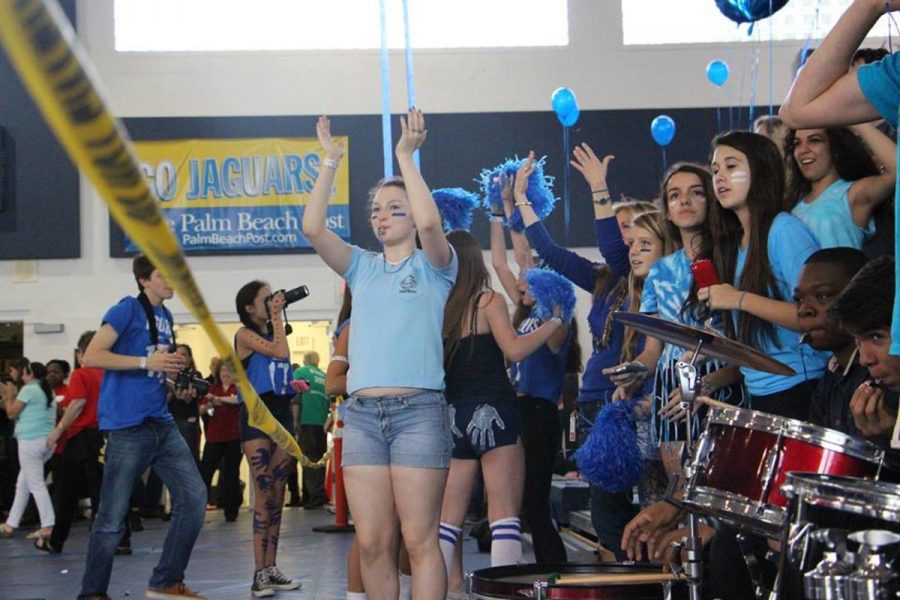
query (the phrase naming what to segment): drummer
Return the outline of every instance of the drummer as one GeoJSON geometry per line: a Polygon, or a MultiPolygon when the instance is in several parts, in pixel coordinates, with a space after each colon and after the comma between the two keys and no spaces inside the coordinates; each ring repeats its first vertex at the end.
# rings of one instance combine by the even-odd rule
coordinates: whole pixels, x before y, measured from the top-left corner
{"type": "Polygon", "coordinates": [[[859,385],[850,402],[850,410],[853,415],[855,426],[867,437],[891,435],[891,446],[898,447],[896,420],[896,395],[900,390],[900,357],[890,354],[892,340],[891,327],[895,290],[895,259],[891,256],[882,256],[873,260],[860,269],[829,309],[829,316],[837,319],[852,336],[858,349],[859,363],[867,369],[873,380],[859,385]],[[892,394],[895,402],[891,406],[892,394]]]}
{"type": "MultiPolygon", "coordinates": [[[[810,421],[815,424],[837,430],[850,435],[866,437],[872,442],[889,447],[889,434],[896,418],[898,397],[896,392],[870,385],[871,375],[868,368],[858,360],[859,350],[853,337],[829,311],[841,293],[866,263],[867,257],[860,251],[852,248],[840,247],[821,250],[811,255],[804,265],[794,296],[797,306],[798,321],[806,343],[814,349],[833,352],[824,375],[814,391],[810,407],[810,421]]],[[[867,295],[866,309],[853,315],[865,315],[868,320],[872,313],[870,299],[867,295]]],[[[881,324],[889,333],[890,311],[885,322],[881,324]]],[[[893,291],[892,280],[888,277],[886,287],[893,291]]],[[[869,329],[872,324],[861,324],[862,329],[869,329]]]]}

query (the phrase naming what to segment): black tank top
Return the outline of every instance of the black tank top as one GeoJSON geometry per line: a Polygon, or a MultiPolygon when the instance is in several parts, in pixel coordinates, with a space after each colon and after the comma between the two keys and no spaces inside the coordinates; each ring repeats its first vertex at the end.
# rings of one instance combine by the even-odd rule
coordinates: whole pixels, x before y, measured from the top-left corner
{"type": "Polygon", "coordinates": [[[462,403],[476,400],[483,402],[488,399],[494,402],[515,402],[516,395],[507,375],[503,354],[491,333],[471,335],[461,338],[455,354],[445,370],[446,396],[448,403],[462,403]]]}

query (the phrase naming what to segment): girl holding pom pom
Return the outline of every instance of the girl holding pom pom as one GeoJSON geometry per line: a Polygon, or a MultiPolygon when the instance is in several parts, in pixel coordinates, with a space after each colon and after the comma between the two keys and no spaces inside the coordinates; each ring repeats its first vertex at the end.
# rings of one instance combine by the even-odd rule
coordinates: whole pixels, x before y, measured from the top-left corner
{"type": "Polygon", "coordinates": [[[449,574],[480,464],[484,474],[491,531],[491,566],[517,564],[522,556],[519,514],[525,478],[525,452],[521,441],[522,425],[515,392],[508,378],[504,359],[521,361],[544,345],[561,330],[565,331],[562,306],[554,306],[552,316],[531,333],[519,336],[513,328],[505,299],[490,288],[490,279],[478,241],[466,231],[454,230],[447,235],[459,258],[459,273],[445,310],[443,331],[445,348],[446,393],[450,409],[454,448],[441,514],[440,543],[449,574]]]}
{"type": "Polygon", "coordinates": [[[366,252],[343,241],[326,227],[327,202],[343,150],[332,138],[329,119],[320,116],[316,132],[326,156],[304,212],[303,232],[323,260],[345,279],[353,294],[353,328],[349,346],[343,464],[348,501],[355,520],[365,589],[371,598],[397,598],[399,591],[395,548],[399,523],[412,565],[412,595],[416,598],[445,598],[446,574],[438,540],[441,500],[449,466],[452,441],[444,390],[443,347],[440,328],[446,301],[456,277],[458,261],[443,232],[441,217],[428,188],[412,157],[427,137],[422,111],[413,109],[401,121],[401,136],[395,150],[402,177],[380,184],[372,200],[370,217],[373,230],[384,246],[383,253],[366,252]],[[417,234],[423,249],[416,249],[417,234]]]}

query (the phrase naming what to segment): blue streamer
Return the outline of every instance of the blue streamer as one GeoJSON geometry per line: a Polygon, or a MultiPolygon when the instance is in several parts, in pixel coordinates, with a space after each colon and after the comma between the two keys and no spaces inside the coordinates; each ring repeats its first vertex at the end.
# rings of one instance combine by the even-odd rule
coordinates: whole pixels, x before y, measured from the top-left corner
{"type": "MultiPolygon", "coordinates": [[[[404,30],[405,55],[406,77],[408,104],[409,108],[416,107],[416,99],[414,79],[413,61],[409,21],[408,0],[403,0],[402,5],[403,12],[404,30]]],[[[419,150],[416,150],[413,156],[414,162],[418,168],[420,165],[419,150]]]]}
{"type": "Polygon", "coordinates": [[[481,202],[480,198],[477,194],[458,188],[440,188],[432,191],[432,196],[442,217],[443,227],[446,232],[457,229],[470,230],[474,211],[481,202]]]}
{"type": "Polygon", "coordinates": [[[387,33],[386,0],[379,0],[381,35],[381,62],[380,66],[381,72],[381,104],[384,174],[385,179],[393,176],[393,163],[391,117],[390,100],[390,75],[387,33]]]}

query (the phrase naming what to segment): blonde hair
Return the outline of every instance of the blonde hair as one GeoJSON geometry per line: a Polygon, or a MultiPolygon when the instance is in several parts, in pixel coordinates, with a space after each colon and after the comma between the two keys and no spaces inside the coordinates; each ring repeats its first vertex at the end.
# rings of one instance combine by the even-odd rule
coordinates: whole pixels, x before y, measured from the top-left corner
{"type": "Polygon", "coordinates": [[[311,351],[304,354],[303,361],[305,366],[318,366],[320,359],[320,357],[318,353],[314,351],[311,351]]]}

